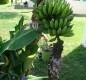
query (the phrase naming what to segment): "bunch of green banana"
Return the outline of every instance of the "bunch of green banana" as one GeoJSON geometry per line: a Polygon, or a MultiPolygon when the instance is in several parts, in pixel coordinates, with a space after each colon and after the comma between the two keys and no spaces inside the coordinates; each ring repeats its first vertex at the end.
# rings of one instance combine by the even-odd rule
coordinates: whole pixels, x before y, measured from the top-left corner
{"type": "Polygon", "coordinates": [[[45,19],[43,19],[41,23],[42,23],[44,29],[49,29],[50,27],[49,22],[45,19]]]}
{"type": "Polygon", "coordinates": [[[69,8],[70,6],[65,0],[64,2],[61,0],[52,0],[48,1],[50,0],[45,0],[44,3],[39,4],[37,8],[34,9],[36,9],[35,12],[37,10],[39,17],[42,18],[52,17],[56,15],[56,16],[60,15],[62,18],[65,18],[67,13],[67,15],[70,15],[72,14],[72,10],[69,8]]]}
{"type": "Polygon", "coordinates": [[[56,31],[57,30],[53,29],[54,30],[48,29],[48,34],[50,34],[50,36],[56,36],[56,31]]]}
{"type": "Polygon", "coordinates": [[[34,11],[38,12],[37,18],[38,17],[39,17],[38,20],[38,21],[42,22],[39,24],[42,25],[42,29],[44,29],[42,31],[46,34],[50,34],[51,36],[62,35],[70,31],[71,31],[71,29],[73,25],[71,25],[71,21],[72,21],[74,17],[73,13],[72,8],[71,9],[69,3],[68,3],[64,0],[65,1],[61,0],[45,0],[43,3],[39,4],[36,10],[34,11]]]}
{"type": "Polygon", "coordinates": [[[54,20],[53,18],[50,22],[50,28],[53,29],[54,29],[54,20]]]}

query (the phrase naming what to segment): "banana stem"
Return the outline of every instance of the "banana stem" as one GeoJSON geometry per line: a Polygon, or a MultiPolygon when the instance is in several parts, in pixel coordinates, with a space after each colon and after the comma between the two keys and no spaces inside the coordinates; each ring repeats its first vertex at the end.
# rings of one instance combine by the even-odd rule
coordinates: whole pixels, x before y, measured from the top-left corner
{"type": "Polygon", "coordinates": [[[60,36],[56,36],[57,40],[57,42],[60,42],[61,41],[60,36]]]}

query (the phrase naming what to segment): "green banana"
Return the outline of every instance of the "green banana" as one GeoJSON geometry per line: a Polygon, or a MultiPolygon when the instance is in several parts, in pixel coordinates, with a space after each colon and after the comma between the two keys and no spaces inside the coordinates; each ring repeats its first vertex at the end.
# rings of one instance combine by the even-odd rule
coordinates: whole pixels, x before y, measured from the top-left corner
{"type": "Polygon", "coordinates": [[[48,8],[49,4],[49,0],[44,0],[44,3],[48,8]]]}
{"type": "Polygon", "coordinates": [[[67,19],[69,21],[73,20],[74,16],[74,14],[73,16],[72,14],[68,16],[67,19]]]}
{"type": "Polygon", "coordinates": [[[71,23],[71,21],[67,21],[67,25],[68,27],[71,23]]]}
{"type": "Polygon", "coordinates": [[[65,18],[63,23],[63,27],[67,25],[67,19],[65,18]]]}
{"type": "Polygon", "coordinates": [[[67,29],[66,25],[62,30],[62,34],[65,33],[66,33],[67,29]]]}
{"type": "Polygon", "coordinates": [[[67,13],[69,10],[69,5],[67,5],[65,9],[67,13]]]}
{"type": "Polygon", "coordinates": [[[43,24],[47,23],[47,20],[45,19],[41,20],[43,21],[43,24]]]}
{"type": "Polygon", "coordinates": [[[74,24],[70,24],[72,25],[67,26],[67,31],[65,32],[69,32],[73,30],[71,30],[74,24]]]}
{"type": "Polygon", "coordinates": [[[43,33],[48,34],[48,30],[43,30],[43,33]]]}
{"type": "Polygon", "coordinates": [[[59,22],[59,27],[62,28],[63,26],[63,19],[60,19],[59,22]]]}
{"type": "Polygon", "coordinates": [[[64,1],[64,4],[62,6],[62,10],[64,11],[66,7],[66,3],[64,1]]]}
{"type": "Polygon", "coordinates": [[[50,21],[50,25],[51,29],[54,29],[54,20],[53,19],[50,21]]]}
{"type": "Polygon", "coordinates": [[[73,17],[73,12],[71,8],[70,9],[70,4],[66,3],[68,2],[64,0],[45,0],[42,4],[42,6],[41,4],[38,8],[37,6],[38,10],[36,9],[35,9],[37,12],[39,16],[40,17],[37,16],[39,21],[43,22],[39,24],[43,25],[42,31],[46,34],[48,33],[49,34],[52,36],[56,34],[57,32],[57,35],[63,35],[64,32],[65,34],[67,29],[68,30],[72,28],[70,25],[72,20],[74,16],[73,17]]]}
{"type": "Polygon", "coordinates": [[[61,34],[61,29],[60,27],[57,31],[57,34],[61,34]]]}
{"type": "Polygon", "coordinates": [[[65,18],[67,13],[68,13],[69,7],[66,3],[61,7],[63,7],[63,11],[61,15],[61,18],[65,18]]]}
{"type": "Polygon", "coordinates": [[[72,14],[73,14],[72,8],[70,8],[67,13],[66,15],[68,16],[72,14]]]}
{"type": "Polygon", "coordinates": [[[51,15],[52,14],[53,6],[53,5],[50,1],[48,9],[48,14],[51,15]]]}
{"type": "Polygon", "coordinates": [[[44,18],[44,14],[39,10],[39,18],[44,18]]]}
{"type": "Polygon", "coordinates": [[[57,9],[58,8],[58,4],[55,4],[55,5],[52,12],[53,15],[56,15],[57,9]]]}
{"type": "Polygon", "coordinates": [[[65,19],[67,11],[65,10],[64,10],[61,15],[62,16],[60,17],[65,19]]]}
{"type": "Polygon", "coordinates": [[[46,19],[43,19],[43,24],[45,29],[48,29],[49,28],[49,24],[46,19]]]}
{"type": "Polygon", "coordinates": [[[58,20],[55,20],[54,27],[55,25],[55,29],[58,29],[59,25],[58,24],[58,20]]]}
{"type": "Polygon", "coordinates": [[[42,24],[40,24],[38,30],[38,31],[42,32],[44,29],[44,25],[42,24]]]}
{"type": "Polygon", "coordinates": [[[69,32],[68,30],[65,34],[61,35],[65,37],[70,37],[74,35],[73,31],[71,30],[69,32]]]}
{"type": "Polygon", "coordinates": [[[67,25],[68,30],[71,30],[73,26],[73,24],[68,26],[67,25]]]}
{"type": "Polygon", "coordinates": [[[57,0],[59,5],[61,5],[62,1],[63,0],[57,0]]]}
{"type": "Polygon", "coordinates": [[[54,0],[55,3],[58,3],[58,0],[54,0]]]}
{"type": "Polygon", "coordinates": [[[39,4],[38,7],[39,10],[42,10],[43,8],[43,4],[39,4]]]}
{"type": "Polygon", "coordinates": [[[56,15],[61,14],[62,10],[62,5],[59,5],[56,12],[56,15]]]}
{"type": "Polygon", "coordinates": [[[50,30],[50,36],[54,36],[52,32],[52,30],[50,30]]]}
{"type": "Polygon", "coordinates": [[[46,5],[44,5],[43,8],[43,12],[46,17],[48,14],[46,5]]]}
{"type": "Polygon", "coordinates": [[[54,28],[52,31],[52,35],[55,36],[56,34],[56,30],[54,28]]]}
{"type": "Polygon", "coordinates": [[[51,32],[50,28],[49,30],[48,28],[48,34],[52,33],[51,32]]]}
{"type": "Polygon", "coordinates": [[[48,23],[45,23],[44,26],[45,29],[49,29],[50,28],[48,23]]]}

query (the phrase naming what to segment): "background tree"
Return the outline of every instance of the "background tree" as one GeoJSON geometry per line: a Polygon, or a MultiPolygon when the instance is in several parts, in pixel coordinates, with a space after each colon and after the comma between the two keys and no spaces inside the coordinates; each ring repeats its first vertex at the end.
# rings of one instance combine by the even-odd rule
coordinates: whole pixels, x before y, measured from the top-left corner
{"type": "Polygon", "coordinates": [[[13,4],[13,0],[11,0],[11,6],[13,4]]]}

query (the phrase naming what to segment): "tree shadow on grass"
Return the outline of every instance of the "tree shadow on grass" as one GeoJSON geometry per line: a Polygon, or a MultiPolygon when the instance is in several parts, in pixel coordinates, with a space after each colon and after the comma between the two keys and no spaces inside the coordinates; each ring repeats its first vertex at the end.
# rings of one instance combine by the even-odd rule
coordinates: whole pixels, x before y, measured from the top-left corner
{"type": "Polygon", "coordinates": [[[15,12],[0,12],[0,19],[12,19],[18,16],[19,14],[15,12]]]}
{"type": "Polygon", "coordinates": [[[43,61],[41,60],[43,59],[36,59],[34,62],[34,67],[32,69],[31,74],[37,76],[47,76],[48,73],[47,70],[48,72],[47,67],[48,63],[47,63],[43,61]]]}
{"type": "MultiPolygon", "coordinates": [[[[60,77],[60,80],[86,80],[86,49],[84,48],[80,45],[80,46],[75,49],[67,55],[68,56],[63,57],[63,63],[62,67],[60,71],[60,75],[59,73],[60,77]]],[[[37,59],[34,63],[35,63],[34,66],[33,70],[32,68],[32,73],[30,73],[36,76],[47,76],[47,66],[48,64],[44,62],[37,59]]]]}
{"type": "Polygon", "coordinates": [[[86,49],[84,48],[80,45],[79,47],[78,47],[67,55],[68,56],[63,57],[63,66],[60,72],[60,80],[86,80],[86,49]]]}

